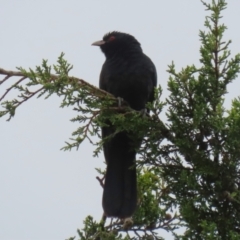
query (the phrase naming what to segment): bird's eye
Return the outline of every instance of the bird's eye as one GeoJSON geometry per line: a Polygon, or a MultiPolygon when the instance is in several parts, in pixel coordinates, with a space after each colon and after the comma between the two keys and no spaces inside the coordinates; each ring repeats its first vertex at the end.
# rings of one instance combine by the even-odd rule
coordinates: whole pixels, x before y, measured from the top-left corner
{"type": "Polygon", "coordinates": [[[110,42],[114,40],[115,40],[115,36],[110,36],[110,37],[108,41],[110,42]]]}

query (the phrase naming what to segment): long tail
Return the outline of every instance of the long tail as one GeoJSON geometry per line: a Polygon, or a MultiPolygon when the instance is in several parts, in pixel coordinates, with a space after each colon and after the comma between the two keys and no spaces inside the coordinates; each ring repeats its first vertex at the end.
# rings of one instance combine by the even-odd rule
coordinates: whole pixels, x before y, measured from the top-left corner
{"type": "MultiPolygon", "coordinates": [[[[107,168],[103,196],[103,202],[102,202],[104,211],[107,216],[112,217],[124,218],[132,216],[135,210],[136,206],[137,199],[136,174],[135,157],[136,153],[134,149],[132,141],[125,132],[117,133],[111,140],[104,145],[104,153],[107,164],[107,168]]],[[[103,128],[102,133],[103,137],[107,136],[112,133],[113,130],[110,128],[103,128]]]]}

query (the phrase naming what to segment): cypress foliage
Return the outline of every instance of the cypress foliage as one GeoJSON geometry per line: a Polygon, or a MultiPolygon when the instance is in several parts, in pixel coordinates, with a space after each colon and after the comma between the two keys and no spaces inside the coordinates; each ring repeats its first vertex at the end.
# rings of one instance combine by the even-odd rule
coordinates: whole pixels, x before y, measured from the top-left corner
{"type": "MultiPolygon", "coordinates": [[[[126,130],[134,132],[136,136],[145,136],[138,154],[138,208],[134,215],[131,219],[120,220],[116,219],[108,220],[103,216],[100,222],[95,220],[90,216],[86,217],[83,229],[77,231],[79,235],[68,240],[77,239],[83,240],[92,239],[165,239],[161,237],[162,230],[171,232],[177,240],[197,239],[202,240],[234,240],[240,239],[240,146],[240,98],[233,99],[231,109],[225,109],[224,104],[228,84],[235,80],[240,70],[240,53],[230,59],[229,41],[224,40],[225,25],[220,22],[223,11],[227,4],[225,0],[212,0],[211,3],[202,2],[209,14],[205,20],[205,31],[200,31],[200,62],[199,67],[192,65],[187,66],[178,73],[173,62],[168,67],[169,77],[168,84],[169,96],[166,100],[161,99],[162,90],[160,86],[156,90],[156,101],[148,106],[151,111],[150,115],[144,116],[139,112],[131,110],[126,103],[118,108],[117,100],[111,95],[75,77],[69,77],[69,72],[72,67],[64,58],[62,53],[57,64],[53,66],[56,75],[51,74],[51,66],[44,60],[42,64],[33,71],[19,68],[20,72],[10,72],[0,69],[0,74],[7,75],[0,83],[1,84],[14,75],[22,78],[8,89],[0,99],[2,108],[0,116],[8,115],[10,120],[15,114],[16,110],[20,105],[34,96],[49,98],[53,93],[63,97],[61,107],[72,107],[77,116],[71,121],[79,123],[79,127],[72,135],[63,150],[70,150],[79,146],[83,140],[87,140],[92,144],[96,144],[95,157],[101,152],[102,143],[108,139],[95,142],[93,136],[99,136],[100,127],[104,125],[107,119],[116,126],[116,131],[126,130]],[[5,100],[8,92],[16,88],[20,93],[15,100],[5,100]],[[166,123],[161,120],[162,113],[167,115],[166,123]],[[184,233],[180,234],[178,229],[184,229],[184,233]],[[41,87],[36,91],[36,85],[41,87]]],[[[104,171],[97,169],[99,175],[98,180],[102,186],[104,171]]]]}

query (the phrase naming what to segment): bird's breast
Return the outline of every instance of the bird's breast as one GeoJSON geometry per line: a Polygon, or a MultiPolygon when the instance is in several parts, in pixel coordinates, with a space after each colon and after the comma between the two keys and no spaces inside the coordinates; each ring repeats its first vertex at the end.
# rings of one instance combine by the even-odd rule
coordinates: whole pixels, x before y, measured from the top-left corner
{"type": "Polygon", "coordinates": [[[137,110],[140,110],[144,108],[149,96],[149,86],[153,88],[151,78],[149,71],[139,64],[130,63],[127,61],[120,64],[119,63],[115,65],[110,67],[108,72],[104,76],[105,90],[112,94],[116,97],[120,97],[127,101],[131,107],[137,110]]]}

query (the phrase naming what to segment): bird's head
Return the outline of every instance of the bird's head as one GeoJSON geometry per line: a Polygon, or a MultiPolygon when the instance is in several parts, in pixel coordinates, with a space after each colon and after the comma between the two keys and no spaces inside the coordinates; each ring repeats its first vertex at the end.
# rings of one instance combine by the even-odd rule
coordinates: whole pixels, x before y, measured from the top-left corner
{"type": "Polygon", "coordinates": [[[140,44],[132,35],[125,33],[119,32],[113,31],[115,32],[111,32],[104,35],[102,40],[92,43],[93,46],[99,46],[106,57],[109,57],[120,54],[125,54],[129,52],[134,52],[138,51],[142,52],[140,44]]]}

